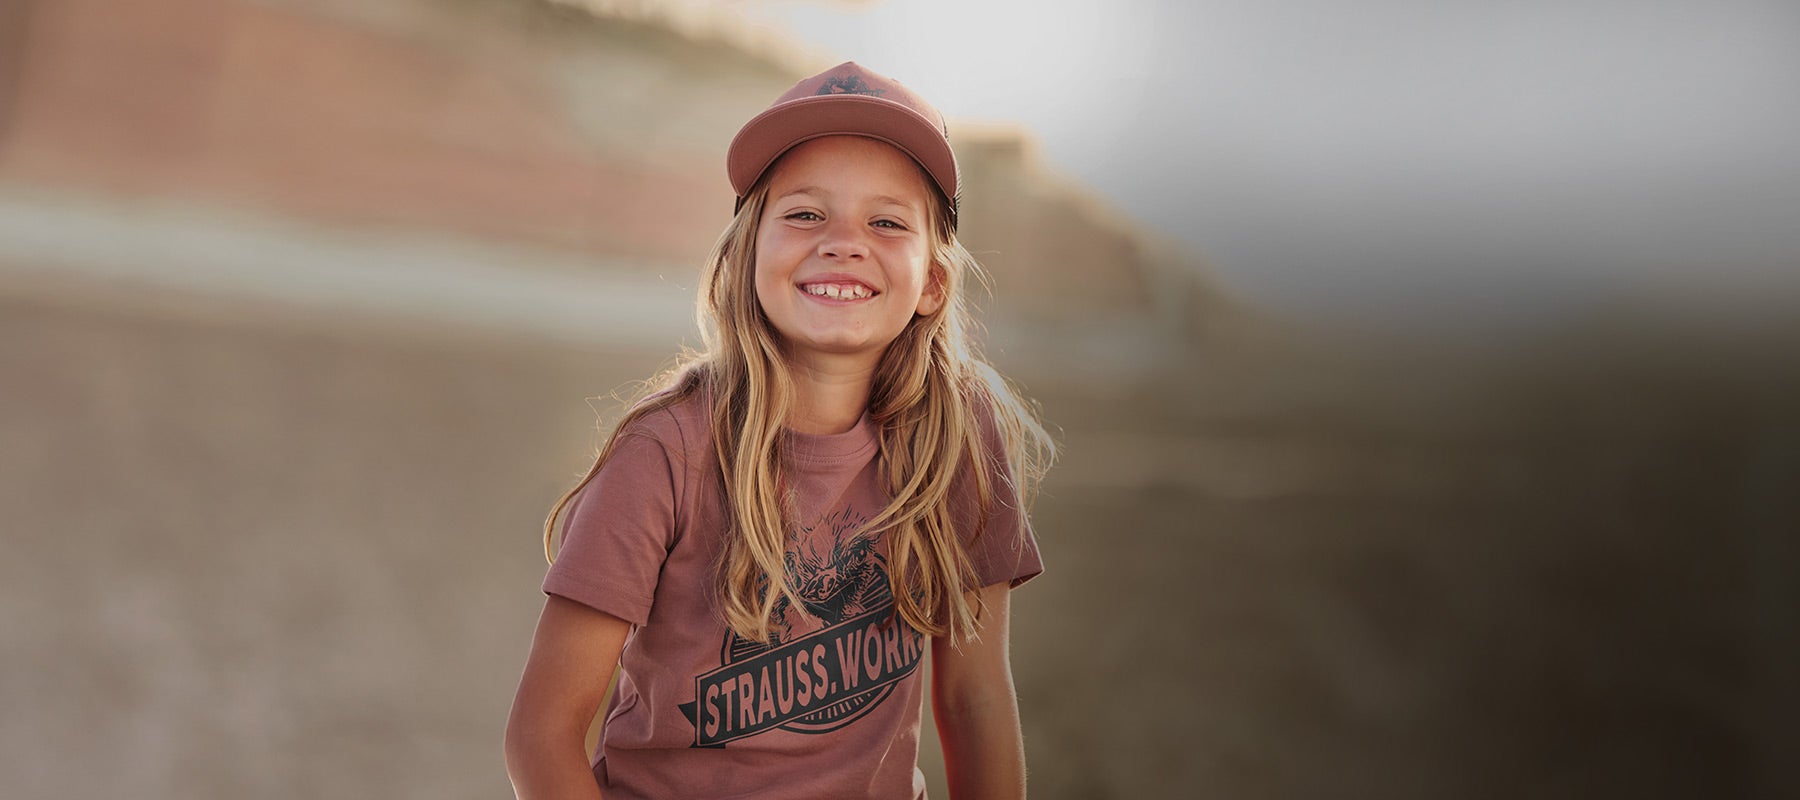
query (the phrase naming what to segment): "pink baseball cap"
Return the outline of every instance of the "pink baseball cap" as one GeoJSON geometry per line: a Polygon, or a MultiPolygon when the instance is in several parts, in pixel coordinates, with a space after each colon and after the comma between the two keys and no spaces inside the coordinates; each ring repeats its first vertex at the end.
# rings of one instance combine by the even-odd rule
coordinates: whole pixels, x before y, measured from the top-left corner
{"type": "Polygon", "coordinates": [[[954,221],[959,172],[942,115],[922,98],[899,83],[850,61],[800,81],[740,129],[728,148],[727,171],[741,208],[744,196],[777,158],[798,144],[821,136],[848,134],[874,138],[899,148],[922,166],[950,204],[954,221]]]}

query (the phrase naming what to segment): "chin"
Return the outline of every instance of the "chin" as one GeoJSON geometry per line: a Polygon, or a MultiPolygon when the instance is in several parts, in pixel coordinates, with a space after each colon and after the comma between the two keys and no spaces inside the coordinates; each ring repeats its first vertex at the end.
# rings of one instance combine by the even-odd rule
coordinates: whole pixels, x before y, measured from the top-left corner
{"type": "Polygon", "coordinates": [[[878,356],[884,348],[878,346],[866,340],[856,339],[791,339],[785,339],[790,352],[815,354],[831,356],[850,356],[872,354],[878,356]]]}

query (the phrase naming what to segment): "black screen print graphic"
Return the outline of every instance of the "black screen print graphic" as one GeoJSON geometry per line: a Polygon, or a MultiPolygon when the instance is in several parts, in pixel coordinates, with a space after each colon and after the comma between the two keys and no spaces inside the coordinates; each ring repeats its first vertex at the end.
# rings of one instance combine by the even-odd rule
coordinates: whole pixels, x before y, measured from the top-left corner
{"type": "Polygon", "coordinates": [[[923,654],[923,636],[892,615],[893,601],[884,559],[871,539],[857,535],[866,520],[847,509],[828,515],[800,536],[800,544],[786,554],[786,571],[806,614],[824,623],[824,628],[796,634],[793,623],[799,618],[788,599],[779,600],[774,618],[775,640],[766,644],[744,639],[728,631],[721,646],[721,667],[696,677],[696,701],[679,707],[695,728],[694,747],[714,747],[776,729],[815,734],[837,730],[869,713],[892,694],[895,684],[914,672],[923,654]]]}

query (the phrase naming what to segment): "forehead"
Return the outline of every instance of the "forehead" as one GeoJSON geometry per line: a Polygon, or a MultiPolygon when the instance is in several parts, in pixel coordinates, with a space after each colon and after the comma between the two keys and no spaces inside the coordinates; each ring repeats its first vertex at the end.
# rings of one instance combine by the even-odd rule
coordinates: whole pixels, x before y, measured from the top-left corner
{"type": "Polygon", "coordinates": [[[836,193],[875,195],[887,195],[917,203],[922,208],[926,208],[928,191],[925,172],[911,157],[892,145],[868,137],[848,135],[833,135],[810,140],[797,145],[782,156],[771,171],[770,188],[772,197],[779,197],[790,188],[798,186],[817,186],[836,193]]]}

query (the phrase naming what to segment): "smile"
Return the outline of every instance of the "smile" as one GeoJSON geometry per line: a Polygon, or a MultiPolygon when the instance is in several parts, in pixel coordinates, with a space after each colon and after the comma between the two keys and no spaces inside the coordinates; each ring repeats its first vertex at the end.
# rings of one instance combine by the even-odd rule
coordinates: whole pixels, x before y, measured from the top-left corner
{"type": "Polygon", "coordinates": [[[849,301],[865,299],[880,293],[866,286],[858,283],[823,282],[817,283],[801,284],[798,288],[803,292],[814,297],[828,299],[849,301]]]}

